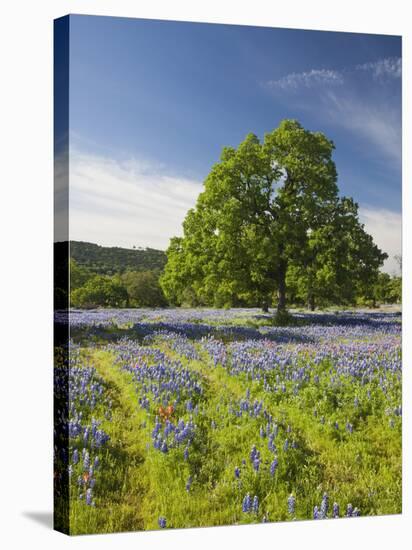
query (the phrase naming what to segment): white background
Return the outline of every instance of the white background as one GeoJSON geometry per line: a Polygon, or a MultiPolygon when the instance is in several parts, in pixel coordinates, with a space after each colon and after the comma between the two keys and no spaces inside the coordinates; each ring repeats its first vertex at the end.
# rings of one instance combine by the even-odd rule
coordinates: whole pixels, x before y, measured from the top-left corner
{"type": "Polygon", "coordinates": [[[261,547],[314,548],[408,548],[408,531],[412,533],[410,428],[411,394],[411,346],[407,340],[411,331],[410,272],[411,257],[406,247],[411,233],[411,197],[410,187],[411,163],[405,152],[411,151],[410,127],[411,115],[410,89],[411,69],[411,27],[407,1],[351,0],[332,1],[310,0],[280,2],[212,0],[207,1],[160,0],[72,1],[48,0],[34,1],[10,0],[2,5],[0,37],[0,122],[1,126],[0,201],[1,244],[0,253],[0,359],[1,363],[0,410],[0,543],[3,548],[108,548],[117,545],[123,548],[218,548],[228,545],[237,549],[261,547]],[[213,22],[403,35],[404,133],[403,251],[404,271],[404,511],[402,516],[363,518],[359,519],[168,531],[69,538],[51,530],[52,492],[52,302],[53,167],[52,125],[52,19],[67,13],[80,13],[213,22]]]}

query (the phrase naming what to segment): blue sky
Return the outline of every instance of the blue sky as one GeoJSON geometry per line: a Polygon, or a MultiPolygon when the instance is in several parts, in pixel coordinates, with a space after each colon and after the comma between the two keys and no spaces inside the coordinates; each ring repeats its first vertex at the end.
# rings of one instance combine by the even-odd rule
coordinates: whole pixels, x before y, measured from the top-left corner
{"type": "MultiPolygon", "coordinates": [[[[336,145],[335,157],[341,194],[353,196],[360,205],[362,220],[377,242],[391,255],[400,252],[401,170],[401,38],[389,36],[157,21],[89,16],[70,16],[70,116],[72,207],[71,238],[91,241],[106,245],[166,247],[171,236],[178,234],[185,213],[194,203],[203,181],[225,145],[237,145],[250,131],[261,137],[285,118],[296,118],[308,129],[324,132],[336,145]]],[[[392,260],[385,265],[389,272],[396,268],[392,260]]]]}

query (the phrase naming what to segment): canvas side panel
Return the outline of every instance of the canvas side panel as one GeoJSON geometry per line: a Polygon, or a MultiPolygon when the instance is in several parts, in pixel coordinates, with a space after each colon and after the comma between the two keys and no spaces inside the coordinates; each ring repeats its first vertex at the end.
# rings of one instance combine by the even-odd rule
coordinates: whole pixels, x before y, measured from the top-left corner
{"type": "Polygon", "coordinates": [[[69,496],[68,453],[69,438],[68,427],[69,403],[69,325],[68,321],[69,301],[69,214],[68,210],[69,204],[69,44],[70,22],[69,15],[54,21],[54,528],[69,535],[69,511],[70,507],[69,496]]]}

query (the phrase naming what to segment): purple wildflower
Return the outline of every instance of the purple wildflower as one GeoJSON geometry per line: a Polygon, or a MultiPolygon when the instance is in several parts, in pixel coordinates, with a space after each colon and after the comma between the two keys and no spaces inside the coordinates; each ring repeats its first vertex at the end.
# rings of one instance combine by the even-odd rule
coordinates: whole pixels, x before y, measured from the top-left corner
{"type": "Polygon", "coordinates": [[[270,472],[271,476],[275,476],[274,475],[278,466],[278,461],[275,457],[271,464],[270,468],[270,472]]]}
{"type": "Polygon", "coordinates": [[[166,528],[166,518],[162,516],[158,518],[158,524],[160,528],[166,528]]]}
{"type": "Polygon", "coordinates": [[[296,502],[295,498],[293,494],[290,494],[290,495],[287,502],[288,502],[288,511],[290,515],[293,515],[295,511],[295,506],[296,502]]]}
{"type": "Polygon", "coordinates": [[[259,500],[257,495],[255,495],[253,499],[252,507],[253,511],[253,512],[257,514],[259,509],[259,500]]]}
{"type": "Polygon", "coordinates": [[[250,495],[251,494],[247,493],[243,500],[242,505],[242,510],[245,514],[246,513],[250,512],[251,506],[251,500],[250,495]]]}

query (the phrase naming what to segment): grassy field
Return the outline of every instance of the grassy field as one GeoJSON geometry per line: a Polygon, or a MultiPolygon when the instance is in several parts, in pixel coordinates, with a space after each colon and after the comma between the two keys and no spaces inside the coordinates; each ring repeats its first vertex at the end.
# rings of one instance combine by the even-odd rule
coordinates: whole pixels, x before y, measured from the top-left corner
{"type": "Polygon", "coordinates": [[[70,399],[69,431],[70,445],[66,466],[70,477],[70,534],[78,534],[326,518],[358,516],[401,513],[401,317],[394,312],[356,312],[297,315],[294,327],[274,327],[270,317],[255,310],[101,310],[94,312],[74,311],[71,318],[70,399]]]}

